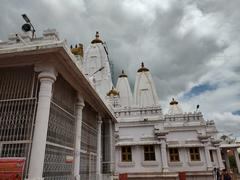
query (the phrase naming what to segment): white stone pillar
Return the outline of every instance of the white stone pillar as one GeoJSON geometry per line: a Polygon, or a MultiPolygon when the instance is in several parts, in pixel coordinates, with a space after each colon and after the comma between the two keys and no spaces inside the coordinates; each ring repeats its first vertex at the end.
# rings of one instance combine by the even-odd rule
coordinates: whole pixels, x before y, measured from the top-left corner
{"type": "Polygon", "coordinates": [[[45,153],[46,143],[47,134],[49,117],[50,108],[50,104],[52,93],[52,85],[56,79],[56,74],[55,72],[50,70],[48,71],[45,70],[40,73],[38,77],[40,81],[40,86],[38,103],[36,115],[36,119],[33,138],[32,145],[31,155],[30,159],[29,172],[28,179],[37,180],[42,180],[45,153]]]}
{"type": "Polygon", "coordinates": [[[110,159],[109,160],[111,164],[110,165],[110,172],[113,172],[114,162],[114,156],[113,145],[114,147],[113,138],[114,134],[113,133],[113,123],[111,119],[109,119],[109,144],[110,156],[109,154],[110,159]]]}
{"type": "Polygon", "coordinates": [[[79,175],[80,167],[80,162],[81,140],[82,121],[82,111],[84,107],[84,101],[82,97],[83,96],[78,95],[78,101],[76,105],[76,129],[75,136],[76,134],[75,142],[75,146],[74,163],[74,175],[76,180],[80,180],[80,173],[79,175]]]}
{"type": "Polygon", "coordinates": [[[217,147],[217,151],[216,149],[217,153],[218,162],[220,170],[224,169],[224,166],[221,154],[220,147],[217,147]]]}
{"type": "Polygon", "coordinates": [[[212,162],[211,162],[209,149],[207,144],[205,144],[204,148],[206,160],[207,166],[207,170],[212,170],[213,169],[212,162]]]}
{"type": "Polygon", "coordinates": [[[230,169],[230,164],[229,159],[227,154],[227,150],[225,148],[224,150],[224,157],[226,165],[226,169],[230,169]]]}
{"type": "Polygon", "coordinates": [[[97,129],[98,130],[97,133],[98,131],[97,138],[97,161],[96,168],[97,180],[101,180],[102,179],[101,166],[102,162],[101,164],[102,156],[102,117],[100,116],[98,116],[97,129]]]}
{"type": "Polygon", "coordinates": [[[237,167],[238,171],[239,175],[240,173],[240,162],[239,155],[237,149],[238,148],[234,148],[234,154],[237,167]]]}
{"type": "Polygon", "coordinates": [[[162,168],[163,172],[168,172],[168,165],[167,158],[166,145],[166,141],[165,140],[161,140],[161,152],[162,164],[162,168]]]}

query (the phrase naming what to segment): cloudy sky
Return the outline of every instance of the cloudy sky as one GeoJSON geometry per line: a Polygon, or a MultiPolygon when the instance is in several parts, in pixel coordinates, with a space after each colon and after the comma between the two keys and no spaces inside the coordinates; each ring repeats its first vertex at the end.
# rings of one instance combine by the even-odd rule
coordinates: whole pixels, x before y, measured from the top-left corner
{"type": "Polygon", "coordinates": [[[21,26],[24,22],[21,16],[24,12],[29,16],[37,31],[37,36],[41,36],[43,30],[49,28],[56,28],[62,38],[67,39],[69,45],[81,42],[86,47],[94,37],[95,31],[99,31],[102,39],[107,42],[110,57],[114,65],[115,76],[119,75],[121,68],[125,70],[133,84],[135,77],[135,73],[142,61],[151,70],[164,112],[167,112],[168,104],[171,98],[175,97],[179,100],[183,110],[187,112],[195,110],[198,103],[206,118],[215,120],[220,132],[236,137],[240,137],[240,23],[240,1],[236,0],[149,0],[55,0],[40,0],[36,1],[24,0],[1,0],[0,15],[0,40],[7,40],[8,33],[21,31],[21,26]]]}

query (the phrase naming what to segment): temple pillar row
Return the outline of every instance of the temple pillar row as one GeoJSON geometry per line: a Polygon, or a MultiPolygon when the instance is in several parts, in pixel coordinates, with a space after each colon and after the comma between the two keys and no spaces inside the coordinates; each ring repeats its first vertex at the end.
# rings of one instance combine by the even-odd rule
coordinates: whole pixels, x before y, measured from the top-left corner
{"type": "Polygon", "coordinates": [[[234,151],[234,155],[235,159],[238,172],[240,175],[240,163],[239,154],[237,150],[237,148],[233,148],[235,149],[232,151],[234,151]]]}
{"type": "Polygon", "coordinates": [[[210,157],[210,153],[209,148],[207,143],[205,143],[204,148],[205,155],[206,159],[207,166],[207,170],[212,170],[213,167],[212,164],[210,157]]]}
{"type": "Polygon", "coordinates": [[[216,153],[217,151],[217,157],[220,170],[224,169],[224,166],[222,158],[221,153],[220,147],[217,147],[216,153]]]}
{"type": "Polygon", "coordinates": [[[80,180],[80,173],[79,175],[80,169],[80,163],[81,145],[81,139],[82,121],[82,111],[84,107],[85,106],[84,101],[81,95],[78,95],[78,101],[76,105],[76,128],[75,135],[76,133],[75,144],[74,162],[74,176],[76,180],[80,180]]]}
{"type": "Polygon", "coordinates": [[[38,78],[40,82],[40,87],[38,97],[38,104],[36,114],[36,118],[34,131],[32,144],[32,148],[31,152],[29,170],[28,179],[35,180],[43,180],[42,174],[43,174],[44,159],[45,155],[46,144],[48,125],[49,118],[50,108],[52,93],[52,86],[56,79],[56,75],[57,75],[54,69],[50,67],[38,67],[34,69],[39,72],[38,78]]]}
{"type": "Polygon", "coordinates": [[[168,165],[167,154],[166,145],[166,141],[167,140],[163,139],[161,141],[161,150],[162,164],[162,170],[163,172],[167,172],[168,170],[168,165]]]}
{"type": "Polygon", "coordinates": [[[102,178],[101,164],[102,158],[102,118],[99,114],[97,124],[97,161],[96,168],[97,180],[101,180],[102,178]]]}

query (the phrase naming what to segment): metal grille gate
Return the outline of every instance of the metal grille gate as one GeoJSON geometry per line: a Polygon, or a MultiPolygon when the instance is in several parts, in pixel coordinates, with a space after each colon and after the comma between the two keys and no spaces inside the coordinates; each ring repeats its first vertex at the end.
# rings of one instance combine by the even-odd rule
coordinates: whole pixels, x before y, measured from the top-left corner
{"type": "Polygon", "coordinates": [[[80,173],[81,179],[86,180],[96,180],[96,168],[97,148],[97,113],[93,110],[91,106],[86,103],[83,112],[82,135],[81,136],[81,152],[80,159],[81,157],[80,164],[80,173]]]}
{"type": "Polygon", "coordinates": [[[56,81],[53,86],[53,95],[50,108],[50,114],[48,127],[47,140],[47,144],[45,153],[44,168],[43,175],[44,179],[49,180],[73,180],[73,164],[75,137],[75,113],[74,108],[75,104],[76,94],[75,90],[59,75],[56,81]]]}
{"type": "Polygon", "coordinates": [[[102,150],[103,154],[102,159],[102,173],[105,174],[110,174],[111,172],[111,166],[113,166],[112,162],[111,161],[110,143],[110,136],[109,132],[110,134],[109,128],[110,130],[109,122],[105,121],[103,121],[102,128],[102,150]]]}
{"type": "MultiPolygon", "coordinates": [[[[20,67],[18,68],[0,68],[0,125],[0,157],[25,157],[26,159],[24,178],[27,178],[30,154],[36,112],[38,92],[38,83],[37,74],[34,72],[33,67],[20,67]]],[[[72,87],[59,75],[53,86],[53,95],[51,103],[45,156],[43,176],[45,180],[68,180],[73,179],[73,161],[74,151],[75,129],[75,108],[76,93],[72,87]]],[[[97,114],[90,105],[86,104],[83,113],[81,161],[80,173],[82,180],[96,180],[96,164],[97,142],[97,114]]]]}
{"type": "Polygon", "coordinates": [[[37,103],[37,97],[38,83],[36,75],[32,67],[19,67],[17,68],[0,68],[0,125],[0,157],[25,157],[26,159],[24,177],[28,176],[27,175],[31,145],[33,131],[33,127],[35,118],[35,114],[37,103]]]}

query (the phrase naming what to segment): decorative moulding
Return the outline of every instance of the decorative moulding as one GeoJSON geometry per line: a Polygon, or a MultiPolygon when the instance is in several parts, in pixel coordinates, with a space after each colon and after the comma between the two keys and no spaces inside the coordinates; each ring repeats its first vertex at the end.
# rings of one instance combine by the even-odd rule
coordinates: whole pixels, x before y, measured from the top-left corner
{"type": "Polygon", "coordinates": [[[157,161],[142,161],[141,165],[142,163],[142,166],[158,166],[159,164],[159,162],[157,161]]]}
{"type": "Polygon", "coordinates": [[[204,164],[204,162],[202,161],[190,161],[187,163],[191,166],[203,166],[204,164]]]}
{"type": "Polygon", "coordinates": [[[168,165],[171,166],[182,166],[183,164],[183,162],[179,161],[175,161],[177,162],[168,162],[168,165]]]}
{"type": "Polygon", "coordinates": [[[118,165],[120,167],[134,167],[135,166],[135,162],[134,161],[132,162],[119,162],[118,165]]]}

